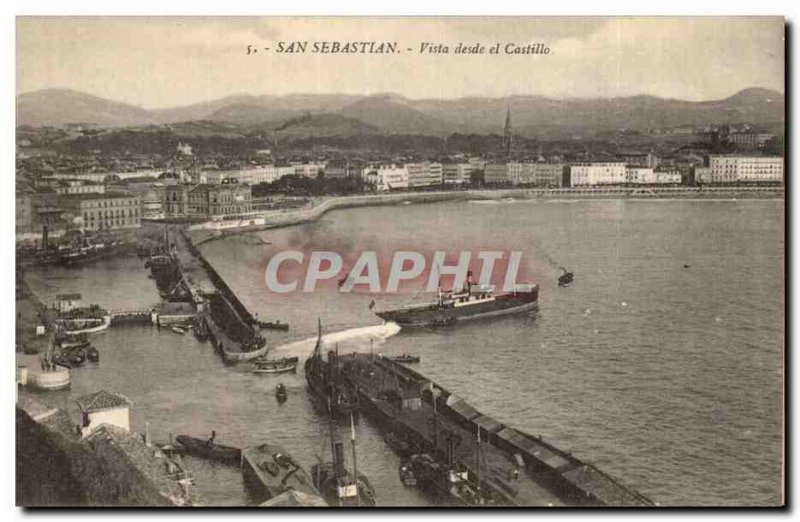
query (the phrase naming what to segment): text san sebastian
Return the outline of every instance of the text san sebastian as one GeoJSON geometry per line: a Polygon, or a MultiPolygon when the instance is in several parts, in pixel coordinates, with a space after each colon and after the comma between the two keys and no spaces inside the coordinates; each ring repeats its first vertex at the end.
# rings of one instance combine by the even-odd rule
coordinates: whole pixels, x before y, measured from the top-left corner
{"type": "Polygon", "coordinates": [[[398,52],[398,42],[360,41],[343,42],[337,41],[278,41],[276,49],[276,53],[295,54],[301,53],[322,54],[390,54],[398,52]]]}

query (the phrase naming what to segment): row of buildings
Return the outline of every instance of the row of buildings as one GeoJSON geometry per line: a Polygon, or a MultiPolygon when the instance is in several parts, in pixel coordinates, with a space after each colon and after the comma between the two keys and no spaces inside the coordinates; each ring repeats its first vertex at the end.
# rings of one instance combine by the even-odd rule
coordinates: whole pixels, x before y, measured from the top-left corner
{"type": "MultiPolygon", "coordinates": [[[[221,171],[209,171],[206,177],[194,175],[186,179],[152,172],[151,176],[131,176],[124,182],[114,178],[100,182],[92,178],[43,178],[38,192],[16,195],[16,229],[18,234],[37,233],[45,226],[54,231],[60,229],[79,229],[85,231],[118,230],[139,227],[142,219],[169,217],[204,219],[216,216],[249,214],[254,211],[251,185],[266,182],[247,170],[225,172],[227,177],[219,177],[221,171]]],[[[468,186],[476,182],[476,176],[488,185],[502,186],[576,187],[615,186],[665,186],[687,184],[782,183],[784,176],[783,157],[730,155],[711,155],[706,165],[693,167],[688,174],[673,168],[644,166],[652,161],[648,159],[633,164],[621,161],[589,162],[575,164],[528,162],[488,163],[476,157],[459,163],[419,162],[370,166],[354,172],[346,163],[343,167],[349,176],[360,176],[378,191],[411,190],[422,187],[468,186]]],[[[319,168],[318,163],[303,170],[310,172],[319,168]]],[[[259,168],[257,172],[274,172],[259,168]]]]}
{"type": "Polygon", "coordinates": [[[479,175],[481,180],[488,185],[503,185],[549,187],[582,187],[620,185],[676,185],[685,184],[692,174],[696,183],[782,183],[784,174],[784,161],[782,157],[713,155],[709,157],[708,166],[697,166],[684,174],[678,168],[660,167],[652,155],[648,154],[628,161],[583,162],[574,164],[526,162],[488,163],[477,161],[444,165],[429,162],[400,165],[383,165],[365,168],[362,174],[367,181],[379,190],[384,191],[430,186],[451,185],[466,185],[474,182],[474,176],[479,175]]]}

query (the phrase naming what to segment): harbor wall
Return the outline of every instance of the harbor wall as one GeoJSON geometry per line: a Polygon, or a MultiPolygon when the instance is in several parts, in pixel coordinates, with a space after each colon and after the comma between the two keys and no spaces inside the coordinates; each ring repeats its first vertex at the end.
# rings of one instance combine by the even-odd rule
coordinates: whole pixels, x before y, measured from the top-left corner
{"type": "MultiPolygon", "coordinates": [[[[577,505],[634,506],[654,506],[654,502],[643,495],[627,487],[595,467],[546,442],[540,437],[535,437],[504,424],[491,417],[480,412],[463,399],[402,364],[380,357],[375,363],[391,372],[408,386],[418,387],[422,401],[435,408],[438,413],[477,435],[480,430],[482,440],[511,455],[519,455],[529,469],[543,476],[552,489],[562,497],[577,505]]],[[[424,434],[419,434],[395,421],[391,413],[383,410],[380,404],[373,403],[367,394],[362,393],[360,398],[370,413],[378,415],[386,426],[410,437],[413,442],[430,446],[424,434]]]]}

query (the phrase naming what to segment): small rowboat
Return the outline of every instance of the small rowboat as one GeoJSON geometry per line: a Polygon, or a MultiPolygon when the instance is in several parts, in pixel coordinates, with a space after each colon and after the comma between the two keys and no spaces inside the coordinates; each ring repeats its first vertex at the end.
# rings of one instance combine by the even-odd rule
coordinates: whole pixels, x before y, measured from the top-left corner
{"type": "Polygon", "coordinates": [[[241,450],[237,448],[218,444],[208,441],[185,435],[178,435],[176,439],[188,454],[217,461],[226,464],[235,465],[239,465],[241,461],[241,450]]]}
{"type": "Polygon", "coordinates": [[[174,326],[170,329],[174,332],[182,335],[186,333],[186,330],[183,328],[178,326],[174,326]]]}
{"type": "Polygon", "coordinates": [[[390,356],[387,358],[395,362],[406,364],[411,364],[420,362],[420,356],[415,356],[408,354],[403,354],[395,356],[390,356]]]}
{"type": "Polygon", "coordinates": [[[416,476],[409,463],[403,462],[399,468],[399,473],[400,479],[404,486],[408,487],[412,487],[417,485],[417,480],[416,476]]]}
{"type": "Polygon", "coordinates": [[[298,357],[294,357],[290,358],[285,358],[273,360],[266,360],[262,359],[254,361],[254,366],[253,373],[278,373],[295,372],[298,364],[298,357]]]}
{"type": "Polygon", "coordinates": [[[569,286],[573,283],[574,277],[574,273],[570,272],[566,270],[568,269],[561,267],[562,273],[558,278],[558,285],[564,287],[569,286]]]}
{"type": "Polygon", "coordinates": [[[96,347],[90,345],[86,350],[86,353],[87,359],[91,362],[95,363],[99,362],[100,357],[99,352],[96,347]]]}
{"type": "Polygon", "coordinates": [[[279,402],[283,402],[287,399],[287,395],[285,387],[282,383],[279,383],[276,388],[276,398],[279,402]]]}

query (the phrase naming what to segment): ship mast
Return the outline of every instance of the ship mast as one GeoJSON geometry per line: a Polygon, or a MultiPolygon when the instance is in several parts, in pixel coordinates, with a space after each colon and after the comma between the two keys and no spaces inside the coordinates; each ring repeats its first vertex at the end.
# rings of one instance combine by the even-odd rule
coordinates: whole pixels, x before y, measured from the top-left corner
{"type": "Polygon", "coordinates": [[[481,506],[483,503],[481,488],[482,477],[481,476],[481,461],[482,457],[481,444],[481,429],[479,425],[477,428],[477,486],[478,502],[481,506]]]}
{"type": "Polygon", "coordinates": [[[357,502],[360,506],[360,490],[357,469],[356,444],[355,432],[354,425],[354,416],[352,412],[350,413],[351,435],[351,442],[353,462],[353,477],[355,481],[356,487],[356,496],[357,502]]]}

